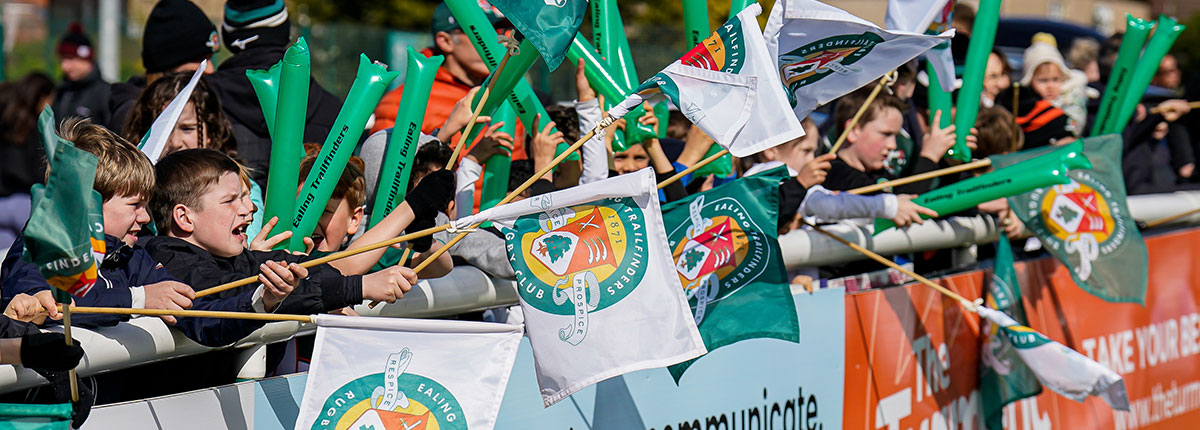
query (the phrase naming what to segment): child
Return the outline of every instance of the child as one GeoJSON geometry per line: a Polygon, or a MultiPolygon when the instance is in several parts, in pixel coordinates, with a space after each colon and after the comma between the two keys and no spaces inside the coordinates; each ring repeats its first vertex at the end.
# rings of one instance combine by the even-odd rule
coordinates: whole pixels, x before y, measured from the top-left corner
{"type": "MultiPolygon", "coordinates": [[[[903,111],[908,108],[898,97],[881,91],[863,114],[856,125],[849,130],[845,141],[832,162],[824,187],[833,190],[848,190],[874,184],[887,178],[885,165],[889,152],[896,149],[896,137],[900,132],[903,120],[903,111]]],[[[920,153],[911,171],[913,175],[937,169],[942,156],[955,144],[955,126],[951,125],[941,129],[935,128],[923,137],[920,153]]],[[[844,130],[861,105],[863,105],[871,88],[865,87],[844,97],[837,103],[834,119],[838,129],[844,130]]],[[[895,192],[917,194],[930,190],[930,180],[895,187],[895,192]]],[[[940,119],[940,113],[935,113],[934,124],[940,119]]]]}
{"type": "MultiPolygon", "coordinates": [[[[329,265],[320,265],[306,269],[297,264],[309,257],[281,251],[250,251],[245,248],[245,228],[250,210],[241,197],[243,185],[239,177],[241,166],[224,154],[210,149],[193,149],[176,152],[165,157],[154,167],[159,179],[151,204],[160,236],[146,239],[146,248],[171,274],[201,290],[256,274],[262,285],[238,288],[217,294],[218,298],[236,298],[237,305],[245,310],[306,314],[332,311],[370,300],[393,302],[409,290],[416,279],[411,269],[395,267],[366,276],[344,276],[329,265]]],[[[210,322],[223,327],[221,340],[236,341],[263,324],[223,319],[210,322]]],[[[197,304],[215,299],[204,297],[197,304]]]]}
{"type": "MultiPolygon", "coordinates": [[[[106,247],[105,259],[100,263],[98,285],[88,294],[75,300],[81,306],[163,309],[183,309],[191,307],[194,294],[191,288],[172,277],[143,249],[135,244],[137,234],[150,219],[145,205],[153,191],[155,176],[149,159],[133,145],[104,128],[80,118],[69,118],[61,124],[58,134],[63,138],[74,143],[76,147],[97,156],[98,162],[93,188],[101,195],[106,247]]],[[[23,241],[19,237],[3,263],[3,296],[7,301],[20,294],[37,295],[52,289],[35,265],[21,260],[23,241]]],[[[85,327],[110,326],[128,319],[125,315],[79,314],[72,322],[85,327]]],[[[195,326],[180,325],[186,335],[194,339],[202,337],[195,326]]],[[[169,323],[177,323],[175,318],[167,316],[162,318],[169,323]]]]}
{"type": "Polygon", "coordinates": [[[815,122],[806,117],[801,123],[807,135],[753,155],[759,162],[746,171],[745,177],[786,164],[792,177],[780,184],[780,205],[778,229],[781,234],[797,227],[794,223],[798,213],[814,222],[853,218],[890,218],[899,226],[905,226],[912,222],[921,223],[920,213],[936,217],[936,213],[911,202],[912,196],[904,195],[881,194],[873,196],[862,196],[833,192],[821,186],[834,158],[834,154],[815,155],[820,136],[815,122]]]}
{"type": "MultiPolygon", "coordinates": [[[[231,126],[223,111],[215,92],[211,91],[205,79],[200,79],[195,87],[174,128],[170,135],[163,155],[184,149],[201,148],[216,149],[232,156],[236,153],[236,147],[231,126]]],[[[187,84],[191,78],[192,72],[169,73],[148,85],[137,99],[121,132],[122,136],[131,142],[139,142],[149,130],[151,125],[169,104],[187,84]]]]}
{"type": "MultiPolygon", "coordinates": [[[[406,194],[406,199],[398,204],[389,215],[352,242],[350,238],[359,231],[366,219],[364,204],[366,196],[363,160],[352,156],[336,185],[312,236],[315,250],[321,253],[332,253],[343,249],[364,246],[398,236],[407,228],[410,233],[435,225],[438,212],[446,210],[453,191],[449,172],[439,170],[423,176],[421,182],[406,194]],[[416,225],[428,226],[416,229],[416,225]]],[[[379,249],[329,263],[343,274],[364,274],[379,261],[386,249],[379,249]]],[[[421,273],[425,277],[441,277],[454,266],[449,254],[443,254],[439,260],[421,273]]],[[[300,178],[307,178],[312,167],[317,161],[319,147],[315,145],[306,145],[309,155],[300,162],[300,178]]],[[[428,251],[434,242],[431,236],[410,241],[417,254],[412,261],[418,264],[423,260],[421,253],[428,251]]]]}
{"type": "MultiPolygon", "coordinates": [[[[1023,52],[1024,72],[1020,82],[1023,87],[1030,88],[1038,98],[1063,111],[1068,118],[1064,128],[1071,135],[1066,137],[1077,137],[1081,135],[1086,118],[1086,106],[1087,98],[1084,92],[1087,84],[1087,78],[1083,72],[1068,68],[1056,45],[1056,41],[1052,35],[1045,33],[1038,33],[1033,38],[1033,43],[1023,52]]],[[[1069,141],[1060,142],[1050,141],[1051,144],[1065,144],[1069,141]]],[[[1026,111],[1020,111],[1019,115],[1026,117],[1026,111]]],[[[1056,135],[1055,140],[1063,138],[1056,135]]]]}

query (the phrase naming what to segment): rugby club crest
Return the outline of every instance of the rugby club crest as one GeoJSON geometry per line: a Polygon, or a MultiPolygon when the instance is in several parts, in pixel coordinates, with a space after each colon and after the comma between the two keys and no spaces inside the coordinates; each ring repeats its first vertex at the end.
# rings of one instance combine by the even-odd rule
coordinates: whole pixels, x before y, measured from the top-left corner
{"type": "Polygon", "coordinates": [[[647,265],[647,241],[644,214],[632,197],[599,200],[599,201],[522,216],[513,223],[513,228],[504,231],[509,256],[518,280],[518,291],[523,301],[537,309],[551,314],[575,316],[572,324],[559,330],[559,339],[572,345],[579,345],[587,335],[589,313],[603,310],[627,297],[641,281],[647,265]]]}
{"type": "Polygon", "coordinates": [[[342,386],[326,399],[318,417],[312,426],[312,430],[465,430],[469,428],[466,417],[458,401],[450,391],[433,379],[406,372],[415,355],[407,347],[388,356],[383,372],[360,377],[342,386]]]}
{"type": "Polygon", "coordinates": [[[833,73],[846,74],[861,72],[861,68],[852,65],[867,56],[876,45],[884,41],[881,36],[869,31],[858,35],[841,35],[825,38],[779,55],[780,75],[784,85],[789,89],[789,94],[793,94],[801,88],[818,81],[833,73]]]}
{"type": "Polygon", "coordinates": [[[1126,223],[1119,221],[1121,209],[1110,190],[1102,183],[1093,179],[1087,172],[1075,171],[1070,183],[1036,190],[1032,194],[1032,200],[1041,204],[1027,208],[1031,217],[1040,216],[1049,234],[1043,237],[1048,246],[1074,256],[1078,262],[1070,266],[1080,280],[1088,281],[1092,274],[1093,264],[1097,259],[1114,251],[1124,242],[1128,234],[1126,223]]]}
{"type": "Polygon", "coordinates": [[[759,278],[765,271],[772,256],[772,250],[762,232],[762,226],[758,226],[742,204],[732,197],[721,197],[708,202],[702,194],[689,204],[690,223],[682,223],[668,233],[668,239],[676,264],[677,272],[693,310],[697,325],[702,321],[710,304],[717,302],[759,278]]]}

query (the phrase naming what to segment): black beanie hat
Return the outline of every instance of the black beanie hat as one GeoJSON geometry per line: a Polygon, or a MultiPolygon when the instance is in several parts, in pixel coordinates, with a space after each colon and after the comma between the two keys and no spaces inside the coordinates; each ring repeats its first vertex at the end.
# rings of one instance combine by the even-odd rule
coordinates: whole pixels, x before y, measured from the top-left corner
{"type": "Polygon", "coordinates": [[[209,57],[220,48],[215,27],[198,7],[189,0],[162,0],[157,3],[151,11],[144,29],[142,55],[143,64],[147,73],[155,73],[167,71],[186,63],[198,62],[209,57]]]}
{"type": "Polygon", "coordinates": [[[68,26],[68,31],[60,41],[57,47],[57,52],[61,58],[79,58],[89,60],[94,59],[94,52],[91,41],[85,34],[82,25],[78,22],[73,22],[68,26]]]}
{"type": "Polygon", "coordinates": [[[235,55],[250,46],[286,46],[290,41],[290,22],[288,13],[283,0],[230,0],[225,4],[223,21],[221,30],[223,43],[235,55]]]}

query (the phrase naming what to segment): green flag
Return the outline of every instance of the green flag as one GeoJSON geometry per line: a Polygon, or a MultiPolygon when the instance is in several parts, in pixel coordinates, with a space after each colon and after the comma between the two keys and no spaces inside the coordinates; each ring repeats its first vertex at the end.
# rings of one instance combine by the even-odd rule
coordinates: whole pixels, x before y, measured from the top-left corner
{"type": "MultiPolygon", "coordinates": [[[[1128,209],[1121,167],[1122,141],[1120,136],[1114,134],[1084,139],[1084,153],[1094,166],[1090,169],[1075,169],[1068,172],[1071,183],[1038,189],[1021,195],[1008,197],[1009,204],[1028,229],[1036,234],[1051,253],[1068,267],[1075,282],[1086,291],[1106,301],[1144,303],[1148,264],[1146,247],[1128,209]]],[[[1057,148],[1047,147],[992,159],[994,167],[1001,168],[1057,148]]]]}
{"type": "Polygon", "coordinates": [[[526,0],[492,0],[491,3],[503,13],[522,35],[526,37],[540,54],[551,71],[555,70],[562,61],[583,20],[588,4],[586,0],[546,0],[542,1],[526,0]]]}
{"type": "MultiPolygon", "coordinates": [[[[1001,327],[987,322],[985,331],[987,335],[982,346],[980,374],[980,392],[982,399],[983,414],[987,428],[991,430],[1002,430],[1002,407],[1018,400],[1040,394],[1042,388],[1033,372],[1024,362],[1000,331],[1001,327]]],[[[987,306],[1007,314],[1021,325],[1028,325],[1023,308],[1020,289],[1013,264],[1011,246],[1005,237],[996,243],[995,267],[986,295],[987,306]]]]}
{"type": "MultiPolygon", "coordinates": [[[[703,340],[709,351],[746,339],[772,338],[799,342],[798,322],[777,239],[778,186],[781,178],[777,170],[741,179],[663,206],[663,218],[676,267],[703,340]]],[[[677,382],[695,359],[668,367],[677,382]]]]}
{"type": "Polygon", "coordinates": [[[71,403],[55,404],[18,404],[0,403],[0,430],[69,430],[71,426],[72,407],[71,403]]]}
{"type": "Polygon", "coordinates": [[[45,185],[36,185],[32,188],[31,215],[23,233],[25,248],[21,259],[36,265],[48,284],[76,296],[84,296],[97,281],[98,259],[102,259],[105,251],[101,197],[92,189],[98,160],[94,155],[74,147],[72,143],[62,139],[54,133],[54,113],[47,107],[39,118],[39,130],[42,134],[45,151],[50,164],[50,173],[45,185]]]}

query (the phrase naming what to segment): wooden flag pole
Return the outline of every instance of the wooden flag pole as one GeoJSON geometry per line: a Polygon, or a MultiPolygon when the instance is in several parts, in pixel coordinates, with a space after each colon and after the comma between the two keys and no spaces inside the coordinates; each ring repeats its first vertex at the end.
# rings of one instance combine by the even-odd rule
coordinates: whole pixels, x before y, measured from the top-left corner
{"type": "Polygon", "coordinates": [[[1145,223],[1145,228],[1153,228],[1165,224],[1200,213],[1200,208],[1185,211],[1185,212],[1154,220],[1149,221],[1145,223]]]}
{"type": "MultiPolygon", "coordinates": [[[[299,266],[307,268],[356,255],[417,238],[428,236],[447,229],[449,224],[429,228],[419,231],[354,249],[333,253],[324,257],[302,262],[299,266]]],[[[217,293],[257,282],[257,276],[252,276],[213,287],[196,292],[195,297],[201,297],[217,293]]]]}
{"type": "MultiPolygon", "coordinates": [[[[1013,105],[1012,114],[1014,123],[1019,130],[1020,126],[1018,121],[1019,99],[1019,94],[1021,85],[1019,82],[1013,84],[1013,105]]],[[[1020,132],[1013,134],[1011,151],[1018,151],[1017,145],[1020,138],[1020,132]]]]}
{"type": "Polygon", "coordinates": [[[464,147],[469,145],[470,134],[475,127],[477,118],[480,116],[482,109],[497,81],[496,77],[501,73],[509,59],[514,53],[518,49],[511,39],[505,40],[506,50],[505,54],[498,66],[492,73],[487,86],[484,91],[477,106],[473,110],[472,115],[462,132],[460,140],[454,149],[448,163],[446,170],[453,170],[464,147]]]}
{"type": "Polygon", "coordinates": [[[947,296],[958,301],[961,305],[970,310],[974,311],[980,304],[979,302],[968,300],[964,297],[942,286],[935,283],[928,279],[905,268],[894,262],[856,244],[848,241],[827,231],[805,221],[805,224],[817,231],[843,244],[873,260],[898,271],[925,285],[930,287],[947,296]]]}
{"type": "Polygon", "coordinates": [[[189,317],[238,319],[268,321],[283,321],[314,322],[312,317],[307,315],[299,315],[264,313],[216,311],[180,310],[146,309],[128,308],[66,306],[59,305],[64,315],[70,312],[97,314],[135,315],[189,317]]]}
{"type": "MultiPolygon", "coordinates": [[[[1160,105],[1150,109],[1150,114],[1158,114],[1163,112],[1164,108],[1160,105]]],[[[1188,104],[1189,109],[1195,109],[1200,108],[1200,101],[1193,101],[1188,104]]]]}
{"type": "Polygon", "coordinates": [[[864,194],[879,191],[888,188],[926,180],[950,174],[973,170],[989,166],[993,163],[989,157],[972,162],[919,174],[893,180],[850,190],[848,193],[853,194],[864,194]]]}
{"type": "MultiPolygon", "coordinates": [[[[71,333],[71,314],[70,310],[71,306],[67,306],[62,310],[65,341],[67,346],[73,346],[73,339],[71,333]]],[[[68,371],[69,384],[71,399],[73,403],[79,401],[78,379],[76,370],[73,368],[68,371]]],[[[59,307],[63,307],[60,303],[59,307]]]]}
{"type": "Polygon", "coordinates": [[[658,189],[662,189],[671,184],[692,173],[702,167],[730,153],[728,149],[722,149],[722,150],[696,163],[684,170],[677,173],[661,182],[657,186],[658,189]]]}
{"type": "Polygon", "coordinates": [[[880,92],[890,81],[894,81],[895,77],[895,71],[886,74],[881,78],[876,86],[870,93],[863,104],[859,108],[848,124],[837,124],[838,127],[845,126],[829,153],[836,154],[846,139],[850,130],[855,127],[860,119],[865,113],[874,100],[880,92]]]}

